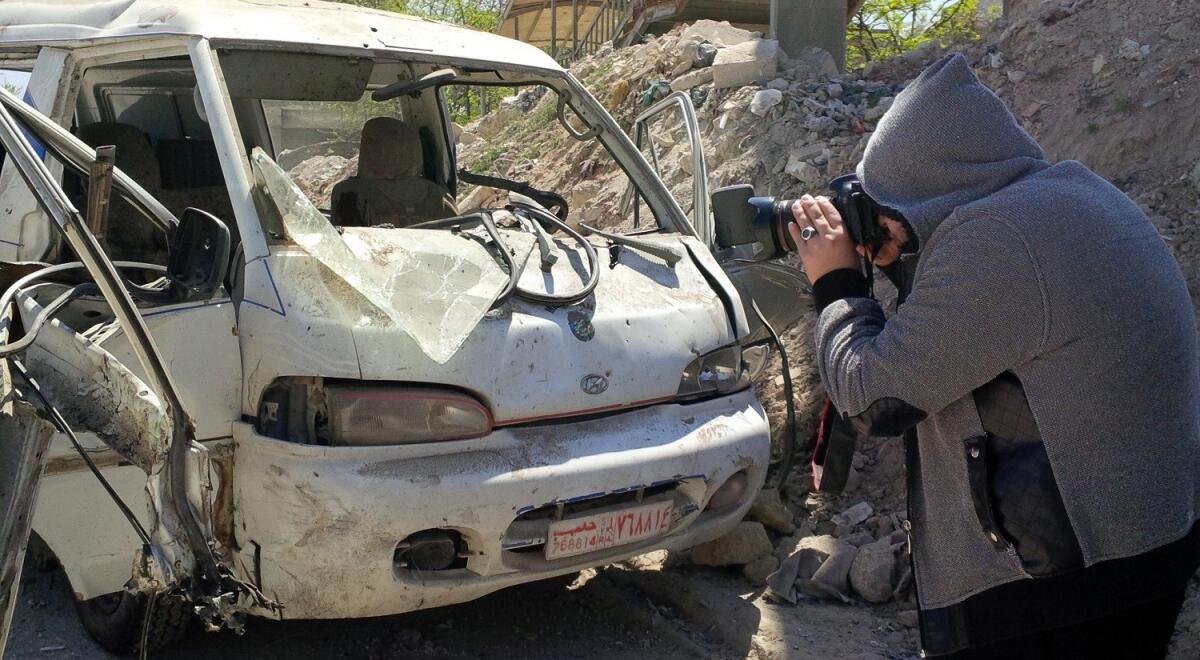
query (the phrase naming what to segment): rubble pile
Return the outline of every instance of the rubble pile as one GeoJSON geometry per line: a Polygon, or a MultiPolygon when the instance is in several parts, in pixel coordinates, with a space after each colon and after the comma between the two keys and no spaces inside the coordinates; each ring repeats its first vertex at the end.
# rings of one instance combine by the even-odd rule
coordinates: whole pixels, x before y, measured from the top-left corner
{"type": "MultiPolygon", "coordinates": [[[[1200,146],[1199,40],[1200,18],[1190,0],[1045,0],[1012,19],[1000,19],[982,29],[983,39],[958,49],[1044,147],[1050,160],[1079,159],[1131,195],[1171,244],[1195,295],[1200,298],[1200,146]]],[[[860,158],[869,135],[898,92],[928,64],[950,51],[933,41],[889,61],[871,63],[861,71],[840,75],[828,54],[815,48],[789,55],[761,35],[711,21],[701,21],[617,52],[606,48],[571,69],[629,131],[637,114],[670,91],[686,91],[695,106],[708,168],[709,189],[737,183],[754,183],[759,194],[791,197],[823,190],[832,177],[851,170],[860,158]]],[[[913,625],[911,579],[902,529],[905,520],[902,446],[895,440],[864,440],[849,485],[840,497],[810,494],[811,477],[801,464],[780,490],[764,490],[748,519],[734,534],[693,550],[693,562],[734,566],[779,602],[805,597],[901,602],[897,620],[913,625]],[[764,536],[773,543],[772,553],[761,543],[764,536]]],[[[590,218],[622,222],[615,210],[622,189],[612,183],[620,175],[575,144],[528,140],[536,127],[552,122],[551,101],[528,89],[465,131],[459,159],[469,169],[529,180],[535,186],[564,192],[590,218]]],[[[824,395],[812,365],[811,317],[783,334],[793,365],[801,439],[810,436],[824,395]]],[[[687,210],[691,195],[690,152],[681,131],[664,131],[659,159],[664,180],[687,210]]],[[[757,385],[777,433],[785,426],[782,381],[776,368],[757,385]]]]}

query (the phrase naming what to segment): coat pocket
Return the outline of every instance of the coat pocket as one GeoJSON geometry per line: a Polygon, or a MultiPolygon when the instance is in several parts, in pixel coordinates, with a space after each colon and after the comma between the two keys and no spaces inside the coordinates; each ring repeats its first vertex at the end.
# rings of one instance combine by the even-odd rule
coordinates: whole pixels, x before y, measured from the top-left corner
{"type": "Polygon", "coordinates": [[[988,474],[988,440],[986,436],[975,436],[964,441],[963,446],[966,457],[970,492],[973,505],[984,534],[997,550],[1006,550],[1010,544],[1002,534],[992,504],[990,493],[988,474]]]}
{"type": "Polygon", "coordinates": [[[1011,372],[1006,372],[973,393],[984,435],[970,439],[965,443],[972,495],[985,535],[998,548],[1013,547],[1027,573],[1035,577],[1051,575],[1083,567],[1082,552],[1066,511],[1041,434],[1019,378],[1011,372]]]}

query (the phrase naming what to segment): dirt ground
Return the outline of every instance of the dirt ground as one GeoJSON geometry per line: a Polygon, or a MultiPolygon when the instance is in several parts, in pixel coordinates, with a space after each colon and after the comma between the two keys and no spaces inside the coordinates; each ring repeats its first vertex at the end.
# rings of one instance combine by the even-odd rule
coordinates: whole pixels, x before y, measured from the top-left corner
{"type": "MultiPolygon", "coordinates": [[[[518,655],[528,659],[707,658],[825,658],[906,660],[918,657],[916,632],[896,620],[897,605],[873,606],[806,601],[792,607],[770,604],[736,572],[685,565],[663,565],[665,554],[660,551],[622,564],[584,572],[572,584],[534,584],[508,589],[468,604],[396,616],[347,621],[249,621],[245,637],[229,633],[209,634],[196,630],[165,657],[188,659],[240,657],[270,658],[508,658],[518,655]]],[[[5,658],[113,658],[91,640],[77,622],[63,575],[27,566],[5,658]]],[[[1190,660],[1200,656],[1200,582],[1194,580],[1169,656],[1170,660],[1190,660]]]]}

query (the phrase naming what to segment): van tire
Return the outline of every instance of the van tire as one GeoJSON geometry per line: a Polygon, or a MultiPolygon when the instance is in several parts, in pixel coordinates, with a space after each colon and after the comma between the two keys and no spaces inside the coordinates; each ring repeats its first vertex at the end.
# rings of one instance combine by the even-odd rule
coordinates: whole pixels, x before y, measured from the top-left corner
{"type": "MultiPolygon", "coordinates": [[[[81,623],[90,636],[105,649],[116,654],[139,654],[142,630],[148,599],[145,595],[133,595],[126,592],[116,592],[88,600],[75,599],[75,608],[81,623]]],[[[176,596],[159,595],[155,601],[147,636],[147,653],[156,653],[177,644],[189,631],[196,618],[188,602],[176,596]]]]}

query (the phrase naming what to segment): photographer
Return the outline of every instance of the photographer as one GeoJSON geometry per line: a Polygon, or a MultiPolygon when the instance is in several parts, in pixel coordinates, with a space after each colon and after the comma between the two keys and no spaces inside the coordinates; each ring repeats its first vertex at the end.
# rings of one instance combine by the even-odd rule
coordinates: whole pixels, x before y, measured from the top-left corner
{"type": "Polygon", "coordinates": [[[815,336],[821,377],[837,410],[863,434],[905,436],[911,533],[923,648],[927,655],[972,658],[1162,658],[1189,580],[1200,563],[1200,390],[1194,313],[1184,279],[1153,225],[1127,196],[1077,162],[1050,163],[997,97],[979,83],[964,58],[954,55],[932,65],[900,95],[872,136],[857,173],[887,240],[856,247],[833,203],[806,195],[791,208],[795,219],[788,227],[813,285],[819,317],[815,336]],[[904,301],[889,319],[867,289],[860,254],[894,277],[904,301]]]}

